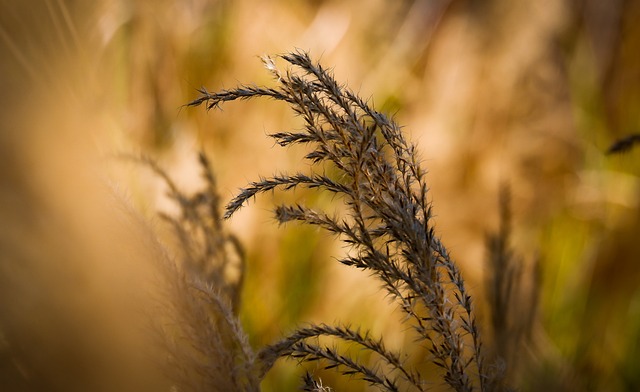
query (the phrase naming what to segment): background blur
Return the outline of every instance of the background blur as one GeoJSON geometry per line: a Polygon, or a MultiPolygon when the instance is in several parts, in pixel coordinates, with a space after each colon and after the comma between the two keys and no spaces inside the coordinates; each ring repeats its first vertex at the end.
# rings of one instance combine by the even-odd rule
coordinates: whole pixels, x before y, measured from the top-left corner
{"type": "MultiPolygon", "coordinates": [[[[523,283],[537,287],[539,295],[529,336],[517,348],[512,384],[524,390],[640,390],[640,197],[640,148],[618,155],[604,154],[614,141],[640,129],[640,1],[526,0],[304,1],[124,0],[0,0],[0,203],[3,319],[18,326],[35,325],[31,336],[49,335],[39,303],[55,291],[56,304],[74,303],[51,312],[67,315],[72,326],[79,308],[87,310],[90,325],[118,324],[122,309],[110,310],[111,296],[137,291],[138,278],[149,274],[144,264],[131,261],[150,258],[127,232],[127,220],[113,210],[124,209],[102,192],[102,183],[119,190],[154,226],[156,210],[169,210],[160,180],[138,166],[123,164],[112,157],[120,153],[144,153],[157,158],[182,187],[192,190],[200,181],[195,152],[203,148],[211,157],[225,202],[240,187],[264,174],[309,169],[300,149],[279,149],[266,134],[302,126],[286,106],[267,101],[228,104],[220,112],[180,107],[197,96],[196,87],[218,90],[246,83],[273,85],[258,56],[282,53],[299,48],[335,71],[336,77],[402,125],[420,150],[428,172],[438,231],[463,270],[480,312],[485,338],[493,340],[484,299],[487,251],[484,238],[498,228],[500,186],[510,184],[513,216],[512,248],[523,264],[523,283]],[[100,221],[113,223],[112,233],[104,234],[100,221]],[[531,277],[539,261],[540,280],[531,277]]],[[[267,194],[226,222],[246,247],[249,262],[240,316],[255,348],[272,342],[303,322],[351,322],[384,337],[390,348],[414,350],[410,332],[373,280],[332,260],[344,250],[329,234],[294,225],[278,227],[269,209],[280,199],[304,201],[331,208],[329,196],[298,190],[294,195],[267,194]]],[[[293,390],[300,380],[295,361],[283,361],[264,380],[263,390],[293,390]]],[[[366,390],[366,386],[322,373],[323,382],[339,390],[366,390]]],[[[25,352],[34,341],[24,338],[25,352]]]]}

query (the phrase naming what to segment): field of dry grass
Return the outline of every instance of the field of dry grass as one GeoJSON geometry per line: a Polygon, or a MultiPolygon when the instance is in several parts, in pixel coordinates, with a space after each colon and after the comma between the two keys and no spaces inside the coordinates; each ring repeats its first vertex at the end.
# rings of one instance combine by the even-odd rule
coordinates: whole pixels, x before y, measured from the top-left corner
{"type": "MultiPolygon", "coordinates": [[[[0,0],[0,385],[2,390],[168,390],[181,377],[193,383],[177,390],[201,390],[217,381],[201,369],[226,370],[308,323],[349,324],[384,338],[387,349],[409,353],[408,365],[431,363],[428,344],[417,344],[403,312],[372,277],[336,262],[347,250],[334,237],[315,228],[291,223],[279,226],[271,212],[276,204],[304,203],[332,211],[341,208],[332,195],[307,189],[268,193],[235,214],[219,232],[214,220],[192,227],[184,212],[213,197],[197,157],[200,149],[209,157],[221,209],[245,186],[261,177],[310,170],[304,146],[277,147],[267,134],[301,129],[306,124],[285,105],[265,100],[226,104],[218,111],[183,106],[198,97],[199,87],[215,92],[245,83],[273,87],[278,83],[259,61],[262,55],[304,50],[376,109],[392,117],[417,148],[433,208],[430,222],[461,270],[472,298],[488,356],[501,355],[509,385],[521,390],[634,390],[640,388],[636,364],[640,358],[640,242],[640,147],[632,145],[622,153],[606,154],[615,141],[638,133],[640,92],[640,4],[636,1],[412,1],[144,1],[0,0]],[[197,339],[220,339],[222,351],[157,338],[157,325],[165,326],[173,338],[208,329],[218,332],[197,339]],[[224,270],[185,265],[184,260],[209,260],[208,245],[230,258],[224,270]],[[191,278],[194,274],[232,284],[213,288],[191,278]],[[176,234],[176,223],[194,235],[192,245],[176,234]],[[184,197],[180,199],[158,172],[166,172],[184,197]],[[157,370],[177,362],[185,369],[182,374],[157,370]],[[224,233],[222,243],[208,244],[212,233],[224,233]],[[238,262],[235,238],[241,245],[245,262],[238,262]],[[159,165],[155,171],[139,157],[149,157],[159,165]],[[232,307],[215,301],[228,294],[232,307]]],[[[278,361],[259,384],[263,391],[297,389],[303,372],[295,359],[278,361]]],[[[335,390],[368,390],[372,387],[311,362],[305,368],[335,390]]],[[[256,388],[262,376],[257,369],[243,369],[233,385],[219,379],[218,388],[256,388]]],[[[421,371],[436,390],[446,385],[429,365],[421,371]]],[[[340,347],[369,364],[370,354],[348,344],[340,347]]]]}

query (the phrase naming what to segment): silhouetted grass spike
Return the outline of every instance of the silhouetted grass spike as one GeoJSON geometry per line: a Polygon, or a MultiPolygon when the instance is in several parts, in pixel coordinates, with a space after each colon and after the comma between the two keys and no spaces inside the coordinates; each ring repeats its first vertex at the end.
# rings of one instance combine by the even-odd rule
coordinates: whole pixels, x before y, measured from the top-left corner
{"type": "MultiPolygon", "coordinates": [[[[281,356],[286,355],[312,360],[320,359],[317,353],[325,353],[327,349],[305,343],[300,343],[308,339],[323,336],[330,336],[348,342],[355,343],[375,353],[394,371],[399,373],[401,377],[420,391],[423,383],[419,374],[405,368],[400,359],[400,355],[386,349],[382,339],[376,340],[370,337],[368,333],[363,334],[358,330],[354,330],[347,326],[330,326],[322,324],[299,329],[288,337],[277,343],[266,347],[259,353],[259,357],[265,359],[264,364],[268,362],[267,358],[274,360],[281,356]],[[309,347],[315,347],[308,353],[303,350],[309,347]]],[[[378,372],[370,368],[365,372],[359,372],[366,367],[358,367],[347,370],[345,374],[361,374],[365,380],[378,372]]],[[[329,349],[331,358],[327,358],[335,366],[342,365],[347,366],[347,363],[334,363],[334,351],[329,349]]],[[[391,388],[395,388],[395,381],[388,380],[383,382],[391,388]]],[[[352,363],[348,362],[350,368],[352,363]]]]}
{"type": "MultiPolygon", "coordinates": [[[[322,164],[325,170],[309,174],[279,175],[254,182],[240,192],[227,206],[224,216],[228,218],[255,195],[280,187],[285,190],[301,186],[329,191],[339,196],[348,211],[345,216],[339,217],[301,205],[281,206],[276,209],[276,218],[282,223],[295,220],[324,228],[340,237],[351,249],[350,255],[340,262],[369,272],[381,281],[384,288],[406,314],[420,341],[429,342],[432,362],[443,369],[443,380],[456,391],[487,390],[494,385],[493,376],[485,368],[480,338],[470,296],[467,292],[459,269],[434,231],[431,221],[431,209],[425,175],[415,147],[405,139],[400,127],[393,120],[371,108],[368,103],[340,84],[319,64],[312,62],[307,53],[299,51],[281,56],[292,67],[282,73],[269,56],[262,59],[279,84],[276,88],[246,87],[223,91],[219,94],[201,91],[203,95],[188,105],[195,106],[206,103],[208,109],[227,101],[265,96],[288,103],[303,122],[304,131],[278,133],[271,135],[280,146],[303,143],[312,150],[305,156],[313,163],[312,168],[322,164]],[[334,178],[328,177],[327,172],[337,173],[334,178]],[[327,165],[335,170],[327,171],[327,165]]],[[[306,360],[323,360],[331,366],[347,367],[345,374],[357,373],[365,380],[386,390],[396,390],[396,383],[382,374],[354,362],[331,349],[310,345],[294,333],[292,337],[298,337],[284,351],[278,343],[263,350],[264,366],[267,370],[274,355],[300,357],[306,360]]],[[[426,388],[414,371],[397,367],[406,382],[421,391],[426,388]]],[[[347,340],[354,338],[349,331],[337,328],[331,336],[347,340]]],[[[376,352],[376,345],[364,345],[365,349],[376,352]]],[[[392,359],[382,355],[383,361],[395,366],[392,359]]]]}

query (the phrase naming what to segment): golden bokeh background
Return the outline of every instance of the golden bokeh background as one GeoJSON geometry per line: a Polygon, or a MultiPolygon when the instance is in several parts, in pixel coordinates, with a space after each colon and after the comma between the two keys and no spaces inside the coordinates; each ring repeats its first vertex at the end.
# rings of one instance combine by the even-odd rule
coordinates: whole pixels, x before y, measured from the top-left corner
{"type": "MultiPolygon", "coordinates": [[[[605,154],[612,142],[640,130],[640,2],[615,0],[520,1],[494,0],[333,1],[115,0],[0,0],[0,184],[2,329],[25,331],[19,343],[24,356],[45,363],[56,357],[58,348],[45,342],[76,336],[69,330],[86,326],[104,326],[104,340],[95,351],[127,356],[128,333],[119,299],[146,289],[155,254],[144,225],[160,232],[156,211],[171,211],[160,180],[137,165],[124,164],[115,158],[119,153],[152,155],[188,191],[200,183],[196,154],[200,148],[210,154],[225,202],[245,183],[273,173],[310,170],[300,148],[280,149],[265,135],[303,126],[285,105],[267,101],[232,103],[213,111],[181,107],[197,96],[196,88],[224,89],[243,83],[273,85],[258,56],[304,49],[378,109],[393,116],[419,148],[427,168],[437,231],[464,271],[490,346],[489,315],[485,304],[486,236],[498,227],[498,194],[503,184],[509,184],[513,214],[512,246],[530,275],[536,261],[540,264],[539,299],[530,339],[520,347],[512,384],[522,390],[635,390],[640,388],[640,284],[640,147],[616,156],[605,154]],[[44,345],[51,356],[32,354],[44,345]],[[65,320],[49,328],[50,318],[65,320]],[[121,327],[117,345],[110,340],[121,327]]],[[[306,322],[345,322],[371,330],[392,348],[417,352],[408,327],[374,280],[333,261],[345,250],[331,235],[294,224],[279,228],[270,211],[275,202],[300,201],[331,208],[331,197],[309,191],[262,196],[225,224],[240,238],[249,256],[240,317],[254,347],[269,344],[306,322]]],[[[295,390],[300,374],[295,361],[282,361],[261,384],[264,391],[295,390]]],[[[337,390],[367,390],[366,384],[347,380],[322,372],[323,381],[337,390]]],[[[72,379],[63,366],[52,363],[51,373],[72,379]]],[[[3,350],[3,367],[15,362],[10,350],[3,350]]],[[[5,330],[0,347],[14,347],[5,330]]],[[[93,339],[97,331],[80,331],[93,339]]]]}

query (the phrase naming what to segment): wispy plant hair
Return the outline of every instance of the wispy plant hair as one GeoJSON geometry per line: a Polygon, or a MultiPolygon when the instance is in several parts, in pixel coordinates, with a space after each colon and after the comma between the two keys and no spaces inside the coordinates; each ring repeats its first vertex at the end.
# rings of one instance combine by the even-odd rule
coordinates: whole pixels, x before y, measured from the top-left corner
{"type": "MultiPolygon", "coordinates": [[[[278,82],[277,87],[244,86],[215,93],[200,89],[201,96],[187,106],[205,105],[211,110],[228,101],[265,97],[286,102],[304,122],[304,128],[298,131],[276,133],[271,135],[281,147],[303,143],[312,149],[305,157],[320,171],[278,175],[251,183],[228,203],[224,216],[229,218],[255,195],[278,188],[289,190],[297,187],[314,188],[334,193],[344,202],[348,212],[343,217],[298,204],[277,206],[275,213],[279,223],[297,221],[321,227],[339,236],[352,250],[339,262],[368,272],[380,280],[384,288],[406,314],[419,341],[428,343],[430,358],[424,358],[441,368],[443,381],[456,391],[491,390],[497,378],[488,370],[483,357],[480,336],[471,300],[460,271],[434,230],[425,173],[419,161],[415,146],[407,141],[398,125],[334,79],[330,72],[311,60],[307,53],[297,51],[279,57],[291,65],[287,72],[280,71],[271,57],[263,57],[264,64],[278,82]]],[[[323,361],[328,368],[339,368],[343,374],[356,376],[384,390],[394,391],[402,389],[424,391],[428,385],[415,370],[406,368],[403,360],[386,350],[381,342],[348,328],[322,325],[298,330],[283,340],[263,349],[259,354],[266,372],[277,357],[292,357],[310,361],[323,361]],[[387,374],[378,367],[367,367],[331,348],[309,342],[309,338],[323,335],[354,342],[378,354],[381,359],[392,366],[387,374]]]]}

